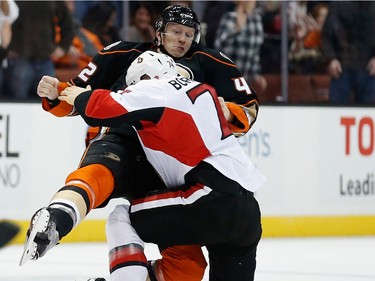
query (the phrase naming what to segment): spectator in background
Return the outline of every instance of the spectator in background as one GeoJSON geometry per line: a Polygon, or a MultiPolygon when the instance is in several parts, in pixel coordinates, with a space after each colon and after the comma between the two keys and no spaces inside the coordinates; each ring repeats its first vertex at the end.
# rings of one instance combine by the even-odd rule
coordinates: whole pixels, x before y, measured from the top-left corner
{"type": "Polygon", "coordinates": [[[291,31],[293,32],[293,29],[297,28],[301,25],[303,25],[304,18],[306,17],[307,13],[307,1],[289,1],[288,6],[288,24],[291,31]]]}
{"type": "Polygon", "coordinates": [[[306,56],[303,46],[303,39],[307,32],[306,20],[308,16],[307,13],[307,1],[290,1],[288,4],[288,20],[289,36],[292,41],[289,50],[289,59],[292,65],[297,61],[298,61],[304,56],[306,56]]]}
{"type": "MultiPolygon", "coordinates": [[[[94,55],[104,47],[101,42],[101,41],[97,35],[84,28],[77,19],[73,18],[75,34],[71,45],[67,53],[63,57],[59,58],[54,61],[56,68],[77,68],[84,69],[91,60],[94,55]]],[[[74,14],[75,6],[75,1],[65,0],[66,3],[71,13],[74,14]]],[[[56,26],[57,30],[57,36],[56,41],[58,44],[61,39],[61,28],[58,26],[56,26]]]]}
{"type": "Polygon", "coordinates": [[[6,56],[7,50],[11,40],[12,34],[11,26],[13,22],[17,19],[19,14],[19,10],[17,4],[13,1],[15,0],[0,0],[0,62],[2,63],[6,56]]]}
{"type": "Polygon", "coordinates": [[[12,35],[11,25],[18,17],[19,13],[19,9],[14,0],[0,0],[0,97],[4,95],[1,90],[2,86],[3,78],[3,69],[7,67],[7,63],[6,56],[8,51],[8,47],[10,43],[12,35]]]}
{"type": "Polygon", "coordinates": [[[132,7],[131,12],[131,16],[130,23],[128,28],[124,27],[120,32],[120,36],[122,40],[136,42],[149,42],[154,40],[155,36],[154,21],[155,23],[155,12],[153,6],[146,2],[136,2],[134,6],[132,7]]]}
{"type": "Polygon", "coordinates": [[[347,104],[352,101],[356,103],[375,103],[375,16],[375,2],[371,1],[335,1],[330,4],[327,18],[322,30],[323,50],[325,55],[328,60],[328,72],[331,77],[329,100],[331,103],[342,104],[347,104]]]}
{"type": "Polygon", "coordinates": [[[8,52],[8,67],[4,72],[4,87],[3,91],[15,98],[22,99],[37,97],[36,92],[39,80],[44,75],[55,75],[55,69],[53,60],[61,57],[67,52],[74,36],[73,23],[72,17],[65,3],[60,1],[18,1],[17,4],[19,8],[19,16],[12,26],[12,37],[8,52]],[[55,26],[57,23],[61,28],[61,38],[60,43],[56,46],[55,39],[55,26]]]}
{"type": "Polygon", "coordinates": [[[192,1],[182,1],[176,0],[172,0],[168,2],[170,3],[168,4],[173,5],[185,6],[191,8],[192,8],[193,4],[192,1]]]}
{"type": "Polygon", "coordinates": [[[217,30],[215,42],[215,48],[223,51],[238,67],[251,84],[256,84],[258,89],[262,92],[266,89],[267,85],[265,78],[261,75],[260,56],[260,48],[264,40],[264,36],[261,16],[260,16],[255,9],[256,5],[256,0],[251,0],[247,1],[236,1],[236,7],[235,11],[225,13],[221,19],[217,30]]]}
{"type": "Polygon", "coordinates": [[[297,18],[291,26],[291,30],[290,33],[293,40],[289,48],[289,53],[290,71],[294,73],[310,74],[311,73],[322,72],[323,58],[321,51],[322,44],[321,31],[328,13],[328,5],[324,3],[319,3],[312,7],[311,14],[306,12],[298,14],[297,18]]]}
{"type": "MultiPolygon", "coordinates": [[[[73,16],[78,22],[82,24],[84,16],[86,15],[88,10],[92,7],[96,5],[96,4],[101,1],[95,0],[73,0],[75,5],[73,16]]],[[[131,3],[135,1],[113,0],[115,1],[109,0],[104,1],[106,2],[110,2],[116,10],[117,12],[116,21],[115,25],[117,29],[121,28],[123,24],[123,13],[124,5],[127,5],[127,2],[131,3]]]]}
{"type": "Polygon", "coordinates": [[[259,5],[261,9],[262,22],[264,31],[264,41],[261,47],[260,54],[260,61],[263,73],[280,73],[281,65],[281,16],[280,12],[281,8],[281,1],[260,1],[259,5]]]}
{"type": "Polygon", "coordinates": [[[210,48],[214,48],[214,43],[217,29],[222,15],[228,11],[233,11],[234,7],[233,1],[206,1],[206,5],[204,10],[203,21],[206,25],[205,43],[206,47],[210,48]]]}
{"type": "Polygon", "coordinates": [[[100,1],[93,6],[88,9],[82,21],[82,26],[89,31],[98,36],[102,44],[102,45],[106,46],[112,43],[120,40],[119,32],[115,24],[116,22],[117,12],[115,7],[112,3],[105,1],[100,1]]]}
{"type": "Polygon", "coordinates": [[[326,18],[327,17],[329,8],[328,4],[324,3],[320,3],[313,6],[311,13],[311,17],[308,17],[312,20],[307,22],[308,31],[304,39],[304,47],[307,48],[319,48],[322,46],[321,31],[325,22],[326,18]]]}

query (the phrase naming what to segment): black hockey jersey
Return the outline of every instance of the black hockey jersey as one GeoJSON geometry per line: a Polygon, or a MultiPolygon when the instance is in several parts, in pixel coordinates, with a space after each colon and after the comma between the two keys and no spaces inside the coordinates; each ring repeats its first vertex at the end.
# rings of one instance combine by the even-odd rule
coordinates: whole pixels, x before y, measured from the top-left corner
{"type": "MultiPolygon", "coordinates": [[[[258,102],[256,94],[247,83],[234,63],[222,53],[212,49],[204,48],[197,44],[193,43],[189,51],[181,58],[175,60],[181,74],[186,77],[200,82],[209,84],[215,88],[219,96],[223,97],[225,101],[233,103],[227,105],[230,110],[235,117],[234,122],[228,124],[236,136],[245,134],[256,120],[258,111],[258,102]]],[[[155,49],[155,45],[150,42],[139,43],[133,42],[119,41],[106,47],[95,56],[85,69],[83,69],[77,77],[69,81],[72,85],[84,87],[90,85],[92,89],[109,89],[115,91],[126,87],[125,80],[127,69],[135,58],[145,51],[155,49]]],[[[69,107],[66,103],[61,102],[50,107],[46,102],[43,102],[44,109],[58,116],[71,115],[75,115],[74,109],[69,107]],[[53,107],[60,107],[60,110],[53,107]]]]}
{"type": "MultiPolygon", "coordinates": [[[[258,108],[258,103],[256,94],[247,83],[238,69],[233,62],[222,53],[212,49],[204,48],[194,42],[189,51],[181,58],[175,60],[181,74],[186,77],[213,86],[221,97],[225,100],[243,106],[249,118],[249,123],[252,124],[256,119],[258,108]]],[[[141,43],[119,41],[108,46],[98,53],[89,64],[76,78],[72,80],[72,84],[83,87],[89,85],[94,89],[101,88],[115,90],[126,88],[125,80],[127,69],[135,58],[145,51],[155,49],[154,44],[149,42],[141,43]]]]}
{"type": "MultiPolygon", "coordinates": [[[[185,56],[179,59],[175,59],[176,64],[179,65],[184,74],[187,78],[206,83],[214,87],[217,91],[219,96],[223,97],[227,101],[232,101],[238,104],[245,104],[255,98],[255,94],[250,87],[245,84],[241,74],[236,66],[223,54],[212,49],[203,48],[194,43],[185,56]]],[[[75,85],[84,87],[90,84],[93,89],[102,88],[114,90],[125,87],[125,78],[127,70],[133,60],[145,51],[154,49],[154,43],[139,43],[120,41],[106,47],[95,56],[90,64],[73,80],[75,85]]]]}

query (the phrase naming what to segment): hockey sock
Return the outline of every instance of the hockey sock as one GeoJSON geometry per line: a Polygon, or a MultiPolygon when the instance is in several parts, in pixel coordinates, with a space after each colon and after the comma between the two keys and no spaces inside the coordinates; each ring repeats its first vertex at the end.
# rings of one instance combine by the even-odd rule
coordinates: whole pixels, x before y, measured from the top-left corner
{"type": "Polygon", "coordinates": [[[59,234],[60,239],[67,235],[72,229],[74,225],[74,222],[72,216],[64,210],[59,209],[58,207],[54,207],[54,205],[52,205],[47,208],[50,213],[52,218],[56,223],[56,230],[59,234]]]}
{"type": "Polygon", "coordinates": [[[144,244],[135,231],[130,222],[128,211],[129,206],[125,205],[118,205],[110,215],[107,222],[107,229],[106,229],[110,263],[111,281],[121,281],[125,280],[129,281],[146,280],[148,275],[147,268],[147,260],[144,251],[144,244]]]}

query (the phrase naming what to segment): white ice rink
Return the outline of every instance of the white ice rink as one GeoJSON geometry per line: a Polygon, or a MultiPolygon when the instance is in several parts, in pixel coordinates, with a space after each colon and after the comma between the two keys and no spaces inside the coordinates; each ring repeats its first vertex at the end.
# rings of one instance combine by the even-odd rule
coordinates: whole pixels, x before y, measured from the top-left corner
{"type": "MultiPolygon", "coordinates": [[[[261,242],[258,249],[258,263],[255,281],[375,281],[375,237],[346,237],[344,238],[286,238],[282,239],[264,238],[261,242]]],[[[22,250],[21,245],[11,245],[0,250],[0,281],[63,281],[86,280],[90,277],[105,277],[108,281],[107,260],[107,252],[106,245],[101,243],[96,244],[92,243],[80,244],[67,243],[60,245],[53,249],[43,258],[35,262],[29,262],[20,268],[18,264],[22,250]]],[[[157,248],[152,245],[147,245],[146,254],[149,259],[158,258],[157,248]]],[[[205,276],[203,280],[207,281],[209,277],[205,276]]]]}

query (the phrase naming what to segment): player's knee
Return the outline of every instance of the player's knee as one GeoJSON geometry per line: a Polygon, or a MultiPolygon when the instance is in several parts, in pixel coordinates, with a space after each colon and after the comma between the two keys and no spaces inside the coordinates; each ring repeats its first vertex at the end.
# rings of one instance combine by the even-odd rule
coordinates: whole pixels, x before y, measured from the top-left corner
{"type": "Polygon", "coordinates": [[[189,245],[187,246],[177,246],[188,254],[186,258],[192,262],[192,267],[196,273],[196,275],[201,277],[202,279],[207,265],[207,263],[202,251],[202,249],[200,245],[189,245]]]}
{"type": "Polygon", "coordinates": [[[128,212],[130,206],[126,205],[118,205],[111,213],[107,221],[106,228],[107,242],[109,250],[109,260],[111,276],[111,280],[133,280],[133,276],[137,276],[143,280],[146,280],[147,274],[147,269],[145,265],[147,264],[147,259],[144,253],[144,244],[131,225],[128,212]]]}
{"type": "Polygon", "coordinates": [[[85,190],[89,197],[90,201],[94,201],[92,205],[96,207],[103,203],[104,201],[108,199],[114,188],[114,179],[112,173],[108,168],[103,165],[97,164],[92,164],[78,169],[70,174],[69,175],[66,180],[66,185],[73,185],[85,190]]]}
{"type": "Polygon", "coordinates": [[[108,245],[110,249],[115,249],[121,246],[132,247],[136,248],[138,251],[143,253],[144,246],[143,242],[135,231],[131,224],[128,212],[130,206],[126,205],[118,205],[111,213],[108,218],[106,225],[106,232],[108,245]]]}
{"type": "Polygon", "coordinates": [[[129,208],[129,206],[127,205],[123,205],[123,204],[115,207],[115,208],[110,214],[107,221],[107,225],[111,224],[122,223],[126,223],[130,224],[130,220],[128,212],[129,208]]]}
{"type": "Polygon", "coordinates": [[[65,181],[76,180],[78,179],[87,183],[91,186],[95,187],[101,184],[107,185],[113,182],[113,177],[111,172],[106,166],[99,164],[91,164],[80,168],[69,174],[69,175],[65,181]]]}
{"type": "Polygon", "coordinates": [[[187,245],[185,246],[176,246],[170,247],[162,251],[162,259],[158,263],[157,270],[161,270],[165,280],[168,281],[176,280],[185,281],[199,281],[203,279],[204,273],[207,266],[207,263],[201,249],[200,245],[187,245]]]}

